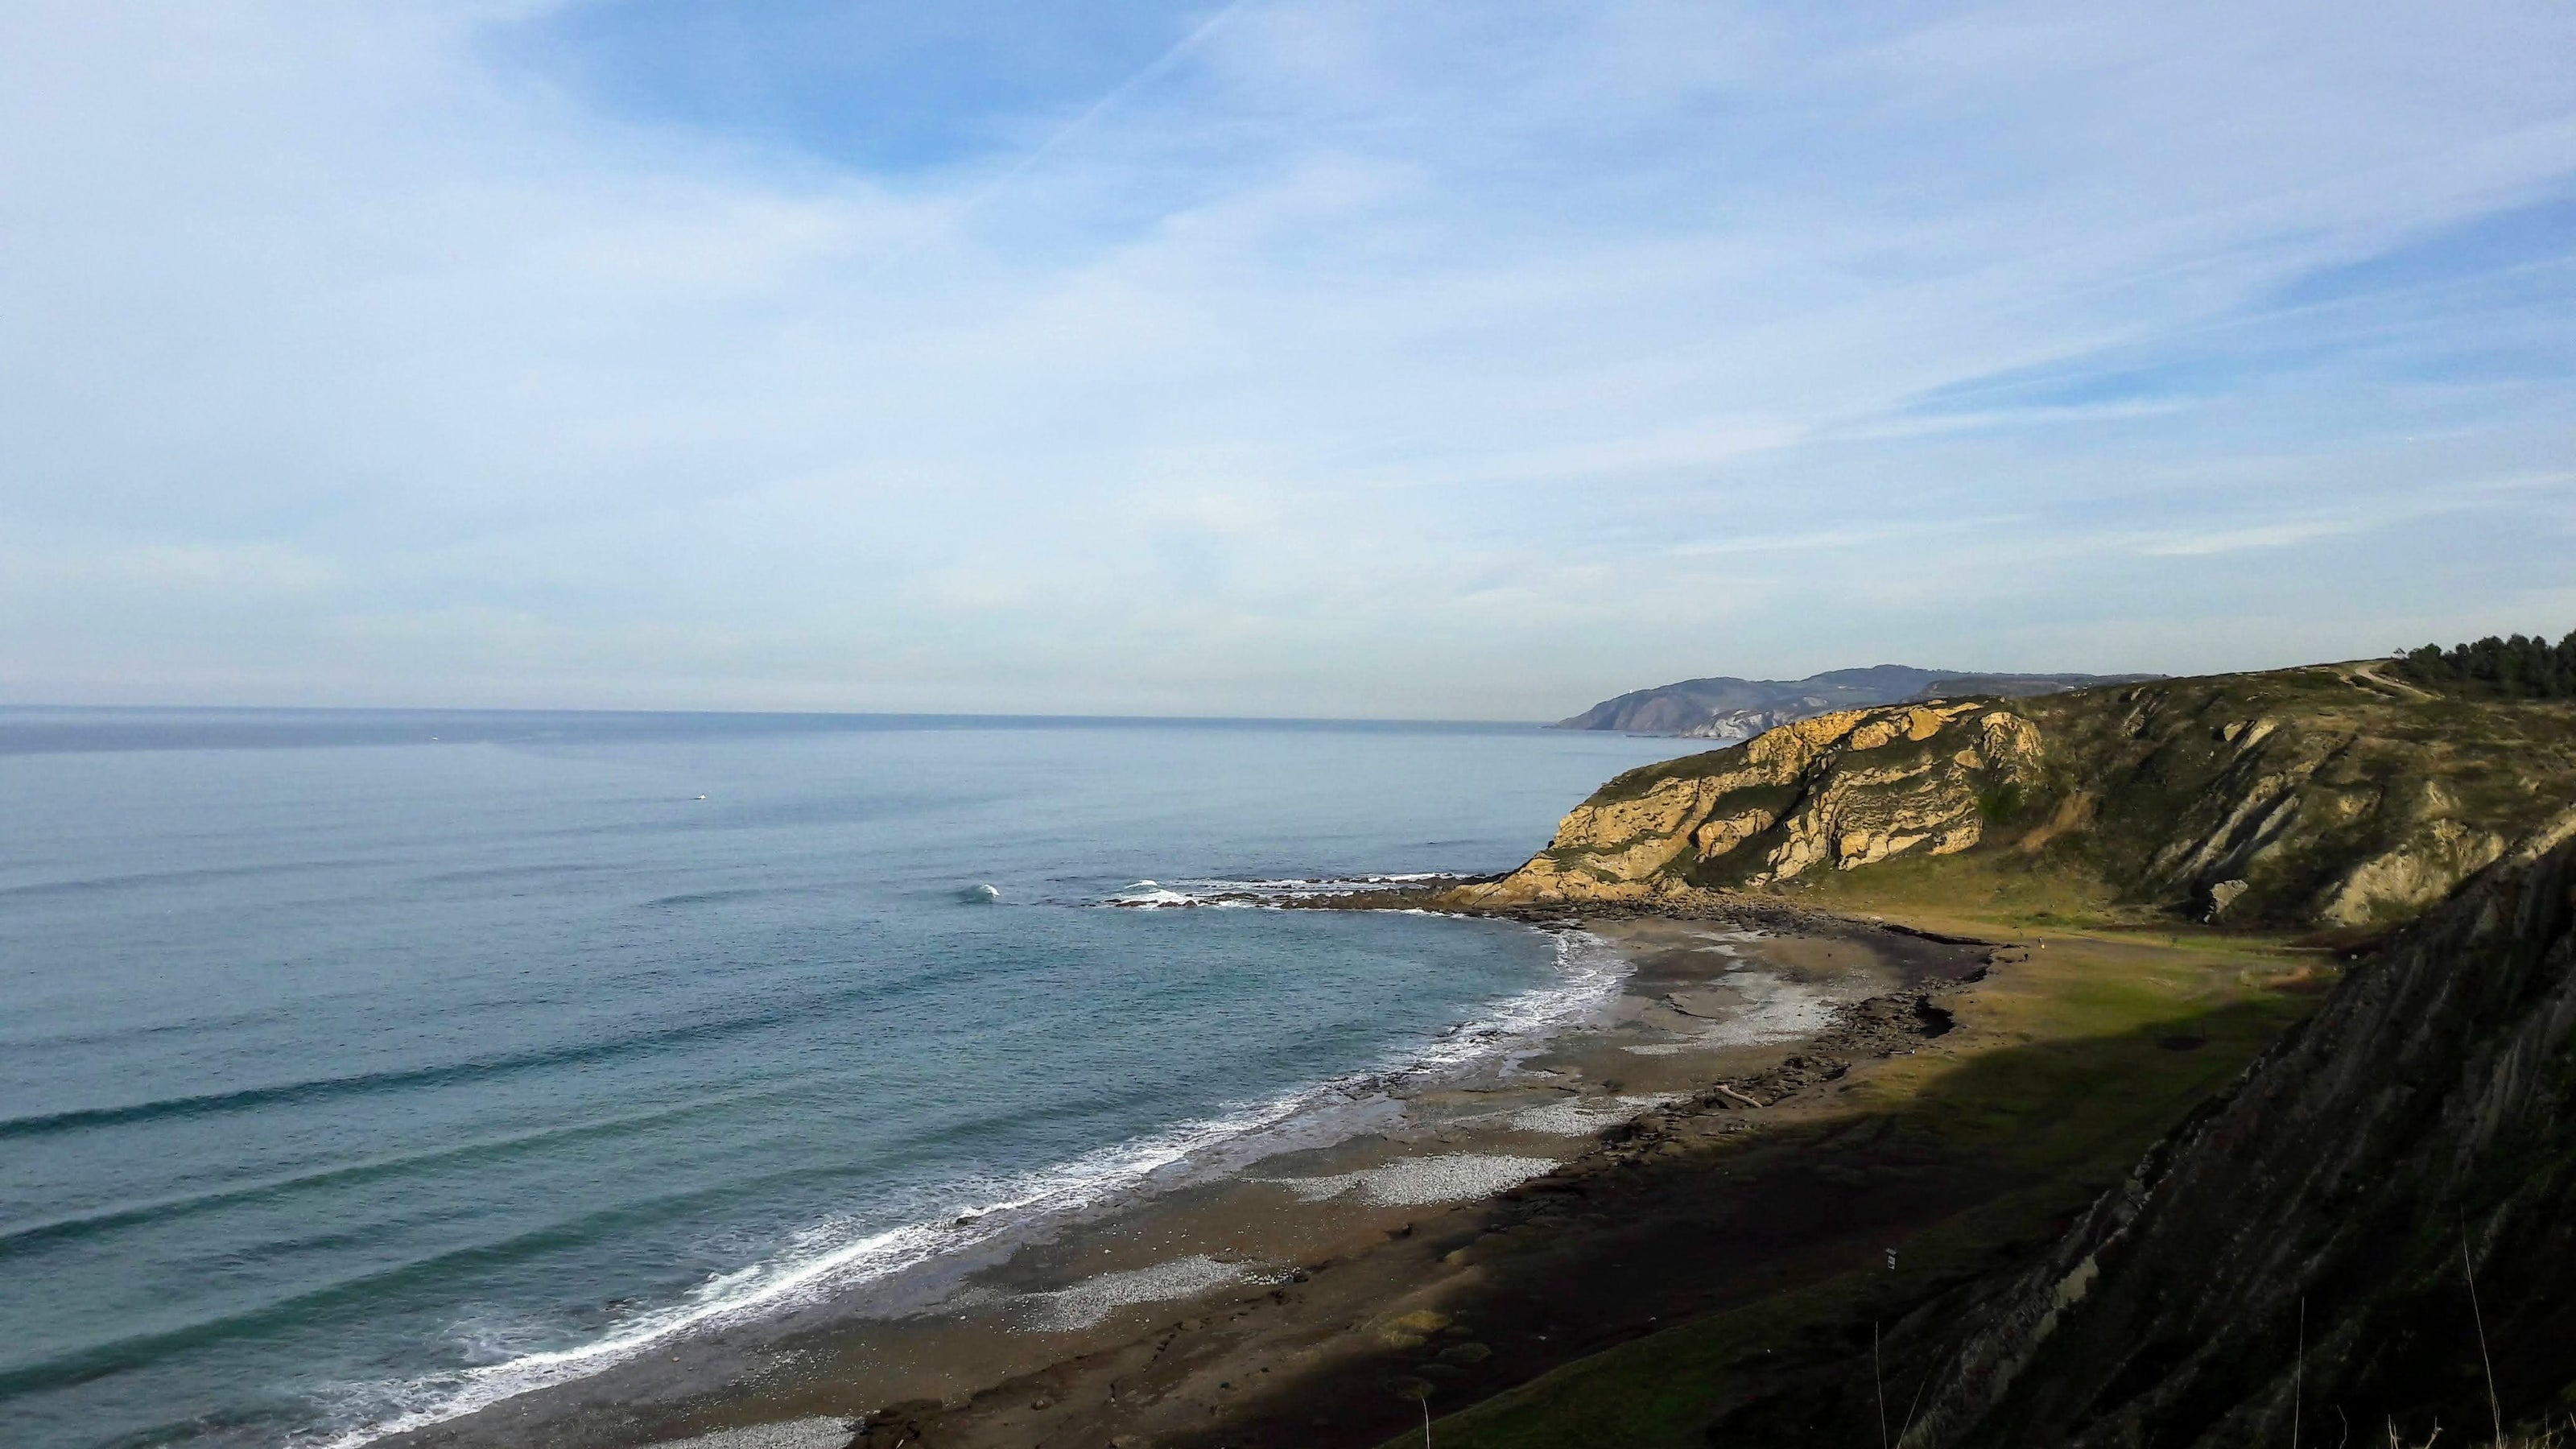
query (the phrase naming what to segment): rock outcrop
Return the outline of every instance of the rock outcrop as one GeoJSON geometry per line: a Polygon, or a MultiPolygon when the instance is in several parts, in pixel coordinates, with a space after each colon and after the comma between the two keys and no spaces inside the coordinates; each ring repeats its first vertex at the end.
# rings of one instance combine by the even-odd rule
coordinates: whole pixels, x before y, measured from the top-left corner
{"type": "Polygon", "coordinates": [[[1935,856],[1969,849],[1983,838],[1983,814],[1997,800],[2038,784],[2041,749],[2037,729],[2023,717],[1983,703],[1931,703],[1829,713],[1775,728],[1738,748],[1678,763],[1702,768],[1655,767],[1621,776],[1566,818],[1547,850],[1501,882],[1465,887],[1457,895],[1462,904],[1490,906],[1549,900],[1642,900],[1712,883],[1711,867],[1718,867],[1730,884],[1762,885],[1826,866],[1850,869],[1916,849],[1935,856]]]}

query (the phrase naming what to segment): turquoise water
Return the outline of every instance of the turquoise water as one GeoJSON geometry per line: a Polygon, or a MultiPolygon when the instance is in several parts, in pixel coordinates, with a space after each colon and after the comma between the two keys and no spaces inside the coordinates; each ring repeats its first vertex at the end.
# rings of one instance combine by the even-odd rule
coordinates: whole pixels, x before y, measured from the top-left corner
{"type": "Polygon", "coordinates": [[[1206,895],[1213,883],[1508,868],[1601,778],[1672,751],[1670,742],[1497,726],[1287,725],[858,717],[0,710],[0,1442],[25,1448],[348,1441],[599,1366],[661,1335],[842,1292],[1293,1120],[1324,1084],[1458,1050],[1459,1023],[1539,1022],[1581,994],[1550,938],[1499,923],[1246,909],[1115,909],[1108,899],[1206,895]]]}

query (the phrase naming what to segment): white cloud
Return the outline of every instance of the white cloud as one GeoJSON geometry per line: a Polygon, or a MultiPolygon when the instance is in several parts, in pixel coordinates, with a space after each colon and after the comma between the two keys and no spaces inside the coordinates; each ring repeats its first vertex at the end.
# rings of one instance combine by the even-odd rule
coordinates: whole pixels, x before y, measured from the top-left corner
{"type": "MultiPolygon", "coordinates": [[[[2032,5],[1957,6],[1928,23],[1665,2],[1413,8],[1276,2],[1241,7],[1072,127],[1030,125],[1044,149],[895,179],[760,143],[602,113],[478,44],[526,6],[20,5],[0,20],[0,361],[9,373],[0,499],[22,588],[0,587],[0,685],[19,697],[203,698],[1557,716],[1611,690],[1708,670],[1799,670],[1903,656],[1942,666],[2199,668],[2297,657],[2315,633],[2207,630],[2208,610],[2294,619],[2279,589],[2357,641],[2418,610],[2353,574],[2354,549],[2446,549],[2430,567],[2501,609],[2552,578],[2572,489],[2563,477],[2477,504],[2478,527],[2389,539],[2407,497],[2453,478],[2544,469],[2575,433],[2561,375],[2426,376],[2465,334],[2438,298],[2350,333],[2347,309],[2278,306],[2286,282],[2567,186],[2576,166],[2568,13],[2549,6],[2344,11],[2296,4],[2089,14],[2032,5]],[[2168,396],[1923,408],[1939,390],[2124,351],[2180,366],[2250,335],[2280,355],[2168,396]],[[213,615],[190,600],[227,576],[250,587],[213,615]],[[2269,577],[2237,578],[2225,561],[2259,548],[2269,577]]],[[[2533,308],[2518,345],[2565,358],[2576,327],[2533,308]]]]}

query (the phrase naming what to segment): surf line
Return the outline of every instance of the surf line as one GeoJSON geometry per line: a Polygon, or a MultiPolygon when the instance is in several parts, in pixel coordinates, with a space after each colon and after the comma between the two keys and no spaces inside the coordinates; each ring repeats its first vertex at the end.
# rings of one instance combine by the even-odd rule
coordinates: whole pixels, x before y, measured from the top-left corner
{"type": "Polygon", "coordinates": [[[996,1203],[961,1208],[935,1221],[897,1225],[800,1261],[767,1260],[709,1279],[680,1302],[588,1343],[522,1355],[501,1363],[437,1372],[394,1384],[353,1385],[362,1396],[371,1389],[397,1407],[357,1425],[294,1435],[291,1445],[347,1449],[469,1415],[503,1401],[601,1373],[684,1334],[752,1320],[823,1294],[885,1279],[950,1254],[989,1244],[1029,1225],[1031,1216],[1077,1212],[1133,1188],[1162,1170],[1226,1144],[1243,1140],[1331,1103],[1386,1096],[1406,1082],[1472,1065],[1576,1024],[1614,1000],[1631,967],[1626,953],[1588,931],[1526,927],[1552,939],[1558,980],[1493,1001],[1482,1017],[1454,1025],[1404,1050],[1402,1061],[1295,1089],[1245,1109],[1185,1122],[1022,1175],[996,1203]]]}

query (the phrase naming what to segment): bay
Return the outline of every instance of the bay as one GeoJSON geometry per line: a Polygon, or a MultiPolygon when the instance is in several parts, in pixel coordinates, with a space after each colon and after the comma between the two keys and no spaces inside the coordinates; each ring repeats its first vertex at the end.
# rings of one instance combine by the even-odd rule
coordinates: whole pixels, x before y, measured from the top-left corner
{"type": "Polygon", "coordinates": [[[841,716],[21,709],[0,711],[0,1441],[35,1449],[321,1441],[397,1411],[435,1410],[491,1368],[572,1353],[896,1265],[927,1223],[1004,1202],[1057,1207],[1233,1133],[1259,1131],[1314,1084],[1403,1063],[1456,1027],[1550,992],[1558,966],[1548,938],[1505,924],[1386,914],[1109,907],[1111,899],[1237,882],[1495,871],[1518,863],[1600,779],[1674,751],[1674,742],[1519,726],[841,716]]]}

